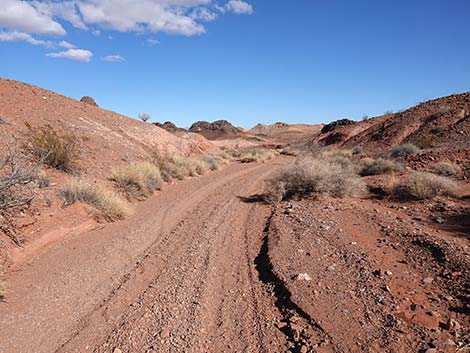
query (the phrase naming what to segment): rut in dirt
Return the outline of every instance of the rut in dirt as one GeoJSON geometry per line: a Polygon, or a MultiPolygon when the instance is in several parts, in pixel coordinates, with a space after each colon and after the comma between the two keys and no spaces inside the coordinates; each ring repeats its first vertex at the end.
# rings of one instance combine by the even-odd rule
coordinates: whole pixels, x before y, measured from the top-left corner
{"type": "Polygon", "coordinates": [[[269,234],[272,228],[272,219],[275,214],[273,209],[267,220],[263,233],[262,245],[255,260],[255,267],[258,272],[260,281],[265,284],[275,297],[275,306],[283,318],[278,325],[279,330],[286,336],[289,351],[296,353],[301,352],[303,347],[315,348],[331,342],[331,340],[321,326],[307,313],[292,300],[292,295],[284,282],[276,273],[269,256],[269,234]]]}

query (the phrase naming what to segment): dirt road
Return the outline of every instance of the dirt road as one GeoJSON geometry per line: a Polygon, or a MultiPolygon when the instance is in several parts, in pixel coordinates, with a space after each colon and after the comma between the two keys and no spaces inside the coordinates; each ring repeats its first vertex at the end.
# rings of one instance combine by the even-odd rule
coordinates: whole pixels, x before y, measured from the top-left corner
{"type": "Polygon", "coordinates": [[[232,164],[224,170],[170,185],[146,202],[140,204],[136,213],[128,219],[69,239],[41,254],[8,278],[9,294],[5,303],[0,303],[0,352],[101,352],[105,353],[162,352],[216,353],[223,352],[317,352],[384,352],[393,353],[438,352],[470,352],[470,326],[468,313],[469,253],[466,239],[456,239],[454,232],[437,227],[435,222],[425,220],[424,203],[413,208],[374,198],[352,199],[321,198],[267,205],[252,196],[263,192],[265,181],[285,163],[282,158],[267,164],[232,164]]]}
{"type": "Polygon", "coordinates": [[[118,348],[125,352],[158,351],[162,352],[249,351],[260,351],[269,346],[282,346],[282,333],[278,339],[270,333],[269,320],[273,306],[257,276],[254,260],[258,253],[266,219],[269,215],[269,207],[254,203],[245,202],[239,198],[263,191],[264,180],[279,167],[280,161],[268,164],[233,164],[221,171],[168,186],[149,201],[140,204],[137,213],[128,219],[70,239],[54,247],[8,278],[9,294],[7,302],[0,304],[0,351],[9,353],[29,351],[40,352],[64,352],[113,351],[118,348]]]}

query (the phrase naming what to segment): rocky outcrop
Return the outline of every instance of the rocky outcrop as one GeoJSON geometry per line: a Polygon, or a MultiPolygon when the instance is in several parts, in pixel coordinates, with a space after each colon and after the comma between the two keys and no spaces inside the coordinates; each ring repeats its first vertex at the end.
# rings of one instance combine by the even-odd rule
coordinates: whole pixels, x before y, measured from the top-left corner
{"type": "Polygon", "coordinates": [[[98,105],[92,97],[88,96],[84,96],[80,99],[80,103],[81,102],[94,106],[98,107],[98,105]]]}
{"type": "Polygon", "coordinates": [[[189,129],[190,132],[198,133],[202,135],[211,140],[224,139],[231,139],[239,137],[243,132],[235,127],[229,122],[225,120],[219,120],[211,123],[206,121],[199,121],[193,124],[189,129]]]}

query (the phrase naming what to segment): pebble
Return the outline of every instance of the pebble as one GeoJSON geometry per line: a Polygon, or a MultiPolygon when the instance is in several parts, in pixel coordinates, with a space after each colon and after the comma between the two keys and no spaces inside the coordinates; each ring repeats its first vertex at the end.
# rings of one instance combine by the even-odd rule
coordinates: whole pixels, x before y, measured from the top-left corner
{"type": "Polygon", "coordinates": [[[115,348],[113,352],[114,353],[122,353],[122,352],[119,348],[115,348]]]}
{"type": "Polygon", "coordinates": [[[431,284],[434,280],[434,278],[430,277],[426,277],[428,278],[424,278],[423,281],[423,282],[427,284],[431,284]]]}
{"type": "Polygon", "coordinates": [[[311,281],[311,277],[306,273],[302,273],[297,276],[297,280],[300,280],[311,281]]]}

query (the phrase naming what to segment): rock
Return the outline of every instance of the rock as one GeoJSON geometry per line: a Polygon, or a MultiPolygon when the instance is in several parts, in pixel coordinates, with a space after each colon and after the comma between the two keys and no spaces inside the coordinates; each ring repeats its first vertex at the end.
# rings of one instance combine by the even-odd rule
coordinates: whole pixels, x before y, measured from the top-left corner
{"type": "Polygon", "coordinates": [[[417,311],[416,313],[411,320],[411,324],[412,323],[419,326],[437,330],[439,327],[439,321],[440,323],[439,317],[435,316],[432,316],[428,314],[423,311],[417,311]]]}
{"type": "Polygon", "coordinates": [[[298,277],[295,279],[300,280],[311,281],[311,277],[306,273],[302,273],[296,276],[298,277]]]}
{"type": "Polygon", "coordinates": [[[385,306],[387,305],[387,302],[385,298],[381,297],[380,296],[377,300],[378,303],[385,306]]]}
{"type": "Polygon", "coordinates": [[[430,277],[426,277],[428,278],[424,278],[423,281],[425,284],[431,284],[434,280],[434,278],[430,277]]]}
{"type": "Polygon", "coordinates": [[[443,224],[444,223],[444,219],[440,217],[434,217],[434,221],[439,224],[443,224]]]}
{"type": "Polygon", "coordinates": [[[166,338],[170,336],[170,332],[169,330],[165,328],[164,330],[163,328],[160,334],[160,335],[162,338],[166,338]]]}
{"type": "Polygon", "coordinates": [[[445,329],[451,332],[456,332],[460,331],[461,326],[459,322],[452,318],[449,318],[444,327],[445,327],[445,329]]]}
{"type": "Polygon", "coordinates": [[[96,103],[92,97],[88,96],[83,96],[80,100],[80,102],[88,104],[94,106],[98,107],[97,103],[96,103]]]}
{"type": "Polygon", "coordinates": [[[428,349],[424,352],[427,353],[438,353],[438,350],[434,348],[429,348],[431,349],[428,349]]]}
{"type": "Polygon", "coordinates": [[[307,346],[303,345],[302,345],[300,349],[300,352],[303,353],[307,353],[308,351],[308,350],[307,346]]]}
{"type": "Polygon", "coordinates": [[[410,306],[410,308],[412,311],[416,311],[422,309],[422,306],[418,304],[414,303],[413,302],[410,306]]]}
{"type": "Polygon", "coordinates": [[[119,348],[115,348],[113,352],[114,353],[122,353],[122,352],[119,348]]]}

